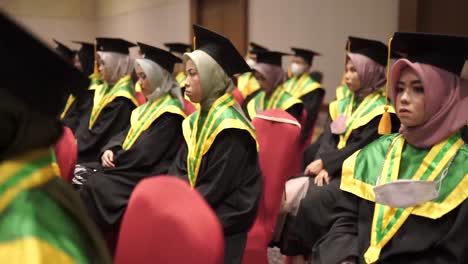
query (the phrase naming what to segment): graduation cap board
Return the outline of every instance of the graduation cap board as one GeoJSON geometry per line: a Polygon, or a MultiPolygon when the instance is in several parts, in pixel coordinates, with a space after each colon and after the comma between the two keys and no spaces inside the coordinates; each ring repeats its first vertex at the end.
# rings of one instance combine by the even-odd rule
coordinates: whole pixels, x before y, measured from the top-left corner
{"type": "Polygon", "coordinates": [[[169,52],[177,53],[179,54],[183,54],[187,52],[191,52],[192,50],[192,49],[191,45],[183,43],[177,42],[173,42],[175,43],[164,43],[164,47],[165,45],[169,50],[169,52]]]}
{"type": "Polygon", "coordinates": [[[261,52],[257,53],[257,63],[262,63],[275,65],[281,67],[282,65],[282,57],[285,56],[291,55],[291,54],[275,51],[264,51],[266,52],[261,52]]]}
{"type": "Polygon", "coordinates": [[[250,42],[249,44],[251,48],[249,51],[249,53],[253,54],[257,54],[258,52],[262,52],[269,51],[269,49],[265,47],[254,42],[250,42]]]}
{"type": "Polygon", "coordinates": [[[35,37],[0,11],[0,32],[2,36],[0,40],[0,55],[3,63],[0,64],[0,71],[3,77],[0,89],[5,90],[10,94],[23,102],[33,111],[37,111],[55,118],[59,114],[63,107],[69,94],[72,93],[79,97],[83,95],[89,83],[89,79],[79,71],[69,62],[35,37]],[[23,71],[27,65],[27,71],[23,71]]]}
{"type": "MultiPolygon", "coordinates": [[[[362,38],[357,37],[349,36],[348,45],[349,43],[349,51],[352,53],[357,53],[365,56],[384,66],[387,66],[388,53],[388,49],[386,45],[380,41],[362,38]]],[[[394,57],[396,56],[391,56],[394,57]]]]}
{"type": "Polygon", "coordinates": [[[315,56],[320,56],[321,54],[317,52],[310,50],[301,48],[291,47],[291,49],[294,53],[294,56],[297,56],[303,58],[307,63],[312,64],[312,61],[315,56]]]}
{"type": "Polygon", "coordinates": [[[247,72],[251,71],[250,67],[246,63],[243,57],[239,53],[230,40],[224,36],[200,26],[194,25],[193,27],[195,35],[195,47],[197,50],[201,50],[205,52],[213,58],[224,70],[228,76],[233,76],[234,74],[247,72]]]}
{"type": "Polygon", "coordinates": [[[114,52],[128,55],[129,53],[129,48],[137,45],[126,40],[119,38],[96,38],[97,44],[97,51],[114,52]]]}
{"type": "Polygon", "coordinates": [[[170,73],[172,73],[174,68],[175,63],[181,63],[182,61],[181,59],[175,56],[171,53],[167,51],[139,42],[137,42],[137,43],[140,48],[141,52],[144,56],[145,58],[153,61],[162,67],[170,73]]]}
{"type": "Polygon", "coordinates": [[[81,41],[71,41],[74,43],[82,45],[81,46],[81,47],[78,51],[78,56],[80,61],[82,65],[83,71],[86,75],[89,75],[93,73],[94,69],[94,63],[95,57],[94,59],[95,53],[95,45],[92,43],[85,42],[81,41]]]}
{"type": "Polygon", "coordinates": [[[57,44],[55,45],[57,45],[55,49],[56,49],[58,53],[64,57],[66,59],[72,61],[75,55],[75,51],[74,51],[62,43],[58,41],[55,39],[52,40],[57,44]]]}
{"type": "Polygon", "coordinates": [[[468,37],[423,33],[395,32],[391,42],[391,50],[397,52],[404,54],[410,61],[432,65],[458,75],[460,75],[466,60],[468,60],[468,37]]]}

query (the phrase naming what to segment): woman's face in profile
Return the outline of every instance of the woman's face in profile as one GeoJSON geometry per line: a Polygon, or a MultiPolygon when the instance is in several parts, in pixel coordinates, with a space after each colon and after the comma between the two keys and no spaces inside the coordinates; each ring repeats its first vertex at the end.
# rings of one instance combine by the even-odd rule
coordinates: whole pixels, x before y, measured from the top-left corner
{"type": "Polygon", "coordinates": [[[185,83],[185,94],[189,97],[192,102],[196,103],[200,103],[202,98],[200,78],[196,67],[192,60],[188,59],[185,65],[186,76],[187,76],[185,83]]]}

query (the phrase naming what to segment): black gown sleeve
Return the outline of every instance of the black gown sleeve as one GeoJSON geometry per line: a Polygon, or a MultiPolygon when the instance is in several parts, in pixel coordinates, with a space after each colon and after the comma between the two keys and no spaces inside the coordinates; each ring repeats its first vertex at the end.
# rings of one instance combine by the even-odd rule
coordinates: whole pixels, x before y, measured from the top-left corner
{"type": "MultiPolygon", "coordinates": [[[[380,115],[371,120],[370,122],[352,132],[345,147],[341,149],[336,148],[339,141],[339,136],[331,134],[329,124],[326,130],[327,135],[324,135],[325,138],[323,139],[315,159],[322,159],[324,167],[331,176],[337,175],[341,170],[342,165],[345,159],[347,158],[355,152],[380,137],[378,133],[378,127],[381,117],[380,115]],[[329,137],[335,138],[333,140],[329,137]]],[[[399,127],[399,121],[395,114],[391,114],[392,126],[392,131],[398,131],[399,127]]]]}
{"type": "Polygon", "coordinates": [[[292,106],[287,109],[286,108],[286,113],[287,112],[297,119],[298,122],[302,121],[301,120],[302,114],[304,107],[304,105],[300,103],[298,103],[292,106]]]}
{"type": "Polygon", "coordinates": [[[318,89],[306,94],[300,98],[304,102],[304,107],[307,113],[307,119],[305,120],[305,124],[302,130],[301,137],[301,141],[305,141],[310,132],[313,127],[318,116],[325,92],[325,89],[318,89]]]}
{"type": "Polygon", "coordinates": [[[104,108],[99,118],[92,129],[88,129],[89,119],[85,122],[81,123],[76,136],[78,143],[78,163],[96,161],[99,159],[99,155],[102,148],[112,137],[119,133],[128,126],[131,114],[135,106],[128,98],[118,97],[104,108]]]}

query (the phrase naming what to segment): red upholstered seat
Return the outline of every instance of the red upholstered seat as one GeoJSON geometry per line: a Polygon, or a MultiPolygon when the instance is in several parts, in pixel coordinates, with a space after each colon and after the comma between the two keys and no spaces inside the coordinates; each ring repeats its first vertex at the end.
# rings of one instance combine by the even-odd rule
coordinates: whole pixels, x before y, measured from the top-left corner
{"type": "Polygon", "coordinates": [[[264,188],[258,211],[257,219],[248,234],[248,238],[246,247],[243,258],[243,264],[268,264],[267,253],[268,245],[272,238],[281,203],[282,195],[287,178],[293,174],[291,170],[293,162],[301,155],[298,153],[301,127],[295,118],[286,112],[278,109],[274,109],[265,111],[257,115],[253,120],[253,124],[256,130],[257,138],[260,147],[259,154],[260,164],[264,181],[264,188]]]}
{"type": "Polygon", "coordinates": [[[144,104],[147,100],[145,96],[144,96],[142,92],[135,92],[135,95],[137,100],[139,104],[140,105],[144,104]]]}
{"type": "Polygon", "coordinates": [[[196,111],[196,109],[195,105],[186,99],[184,97],[184,111],[187,116],[191,114],[196,111]]]}
{"type": "Polygon", "coordinates": [[[65,126],[63,133],[61,137],[55,146],[55,152],[58,165],[62,176],[64,180],[70,183],[73,177],[74,170],[77,160],[77,144],[76,139],[71,129],[65,126]]]}
{"type": "Polygon", "coordinates": [[[224,246],[222,228],[216,215],[198,192],[190,187],[185,181],[172,176],[158,176],[143,180],[136,187],[131,195],[127,209],[122,221],[115,259],[115,264],[126,264],[130,263],[147,264],[162,263],[220,264],[223,262],[224,246]]]}
{"type": "Polygon", "coordinates": [[[236,88],[232,91],[232,94],[235,99],[238,103],[240,105],[242,105],[244,101],[245,98],[244,98],[242,94],[239,90],[240,89],[236,88]]]}

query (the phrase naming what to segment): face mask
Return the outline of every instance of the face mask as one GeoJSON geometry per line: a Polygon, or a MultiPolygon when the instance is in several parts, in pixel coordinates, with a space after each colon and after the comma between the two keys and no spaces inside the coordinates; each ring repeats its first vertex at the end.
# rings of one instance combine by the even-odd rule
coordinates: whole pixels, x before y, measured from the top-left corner
{"type": "Polygon", "coordinates": [[[292,63],[290,67],[292,74],[297,77],[298,76],[302,75],[305,71],[306,67],[305,65],[296,63],[292,63]]]}
{"type": "Polygon", "coordinates": [[[377,182],[377,186],[373,188],[375,196],[375,202],[377,203],[395,208],[404,208],[413,207],[432,200],[438,197],[441,184],[443,180],[446,176],[449,168],[454,158],[452,158],[447,167],[443,170],[442,175],[438,181],[403,180],[399,180],[382,185],[378,185],[380,181],[380,176],[377,182]]]}
{"type": "Polygon", "coordinates": [[[254,68],[253,67],[256,63],[257,62],[250,58],[246,60],[246,62],[249,66],[250,68],[254,68]]]}

